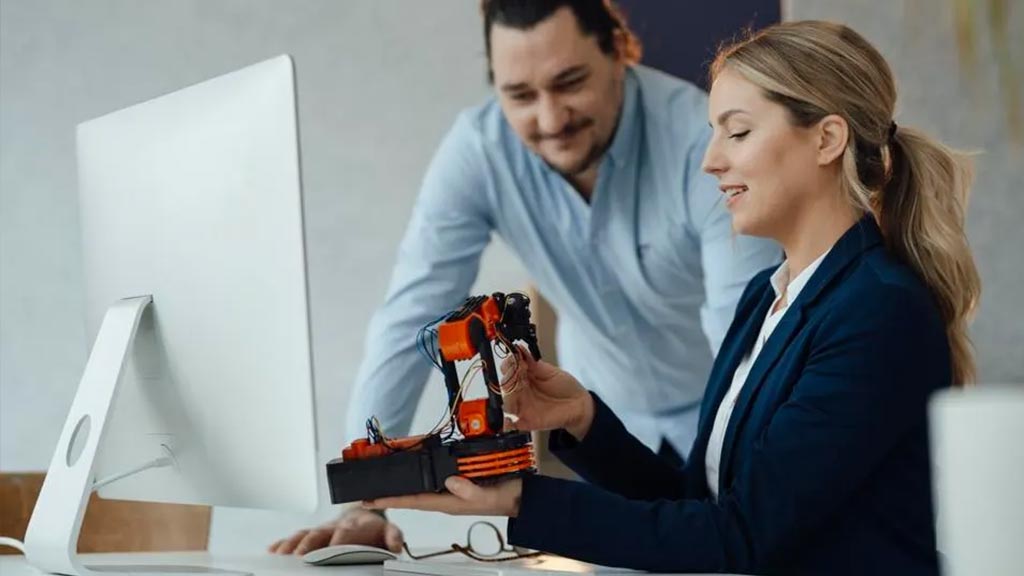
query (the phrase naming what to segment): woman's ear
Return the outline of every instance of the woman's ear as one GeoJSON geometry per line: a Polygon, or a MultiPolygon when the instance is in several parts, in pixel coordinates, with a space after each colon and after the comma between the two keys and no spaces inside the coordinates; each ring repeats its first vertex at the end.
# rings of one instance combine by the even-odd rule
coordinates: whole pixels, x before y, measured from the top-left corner
{"type": "Polygon", "coordinates": [[[847,146],[849,135],[849,128],[845,119],[835,114],[830,114],[821,119],[816,127],[818,142],[818,164],[822,166],[829,165],[841,156],[847,146]]]}

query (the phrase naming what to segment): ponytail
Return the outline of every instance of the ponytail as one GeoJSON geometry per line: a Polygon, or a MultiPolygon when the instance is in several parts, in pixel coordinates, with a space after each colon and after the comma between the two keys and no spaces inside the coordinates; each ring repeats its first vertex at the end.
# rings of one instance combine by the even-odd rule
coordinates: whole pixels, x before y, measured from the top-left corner
{"type": "Polygon", "coordinates": [[[954,151],[916,130],[900,127],[893,135],[888,146],[890,164],[888,180],[881,193],[876,195],[873,208],[889,250],[906,263],[923,279],[935,298],[945,324],[951,352],[953,384],[961,387],[974,383],[976,370],[973,349],[968,333],[968,324],[976,311],[981,289],[980,278],[967,241],[965,231],[965,213],[972,174],[970,159],[965,154],[954,151]]]}

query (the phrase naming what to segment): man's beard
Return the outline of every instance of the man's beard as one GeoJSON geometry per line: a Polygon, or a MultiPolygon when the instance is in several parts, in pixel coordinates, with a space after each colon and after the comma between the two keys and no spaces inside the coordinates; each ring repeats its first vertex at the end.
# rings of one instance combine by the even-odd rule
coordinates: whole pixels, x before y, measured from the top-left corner
{"type": "MultiPolygon", "coordinates": [[[[541,157],[551,169],[559,174],[564,178],[570,181],[586,172],[599,163],[610,146],[613,137],[617,130],[618,118],[616,121],[616,128],[604,141],[592,144],[586,155],[578,162],[567,168],[562,168],[554,165],[545,158],[541,157]]],[[[577,132],[592,127],[594,123],[593,119],[588,118],[583,120],[575,126],[570,127],[570,131],[577,132]]]]}
{"type": "Polygon", "coordinates": [[[586,172],[591,168],[599,163],[604,155],[608,147],[607,142],[603,145],[593,144],[584,158],[569,168],[562,168],[554,165],[545,159],[549,167],[566,179],[570,180],[586,172]]]}

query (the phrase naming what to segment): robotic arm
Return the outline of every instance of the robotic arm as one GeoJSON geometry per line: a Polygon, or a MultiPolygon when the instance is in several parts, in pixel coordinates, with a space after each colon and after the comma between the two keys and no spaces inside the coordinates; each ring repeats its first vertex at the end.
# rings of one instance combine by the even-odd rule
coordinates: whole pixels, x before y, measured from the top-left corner
{"type": "Polygon", "coordinates": [[[373,417],[368,423],[368,438],[357,440],[343,450],[342,456],[327,463],[328,482],[333,503],[443,490],[445,478],[456,474],[482,482],[491,482],[512,476],[536,473],[536,464],[529,434],[516,431],[505,432],[502,394],[495,364],[494,348],[506,354],[515,354],[514,342],[525,342],[534,358],[540,359],[535,326],[530,321],[529,297],[519,293],[469,297],[458,309],[422,329],[419,336],[420,348],[443,374],[448,395],[448,411],[442,425],[424,435],[393,439],[384,435],[373,417]],[[482,371],[487,389],[487,398],[465,400],[462,394],[477,369],[482,371]],[[479,357],[460,380],[455,362],[474,360],[479,357]],[[454,438],[456,430],[463,438],[454,438]]]}
{"type": "Polygon", "coordinates": [[[503,419],[502,400],[492,345],[496,342],[509,353],[513,353],[512,342],[525,341],[534,358],[540,360],[535,324],[530,323],[529,298],[521,293],[508,294],[496,293],[489,297],[481,296],[469,298],[462,307],[448,315],[438,329],[441,363],[450,404],[455,407],[458,427],[465,438],[497,435],[502,431],[503,419]],[[479,354],[488,394],[486,400],[463,401],[461,397],[461,387],[455,365],[455,361],[470,360],[479,354]]]}

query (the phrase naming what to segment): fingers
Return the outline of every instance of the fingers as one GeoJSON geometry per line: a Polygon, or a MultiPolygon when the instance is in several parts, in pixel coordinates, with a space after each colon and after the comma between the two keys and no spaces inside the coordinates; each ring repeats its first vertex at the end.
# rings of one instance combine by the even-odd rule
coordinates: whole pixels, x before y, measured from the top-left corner
{"type": "Polygon", "coordinates": [[[384,518],[364,510],[355,509],[347,512],[341,517],[316,528],[300,530],[288,538],[276,541],[267,548],[269,552],[277,554],[293,554],[300,555],[328,545],[345,544],[361,544],[384,547],[386,538],[386,527],[390,526],[397,531],[399,548],[402,542],[401,532],[397,527],[388,523],[384,518]]]}
{"type": "Polygon", "coordinates": [[[508,431],[518,430],[520,418],[519,414],[520,408],[517,395],[512,395],[505,398],[503,405],[503,430],[508,431]]]}
{"type": "Polygon", "coordinates": [[[333,530],[328,546],[333,546],[348,543],[349,530],[340,524],[333,530]]]}
{"type": "Polygon", "coordinates": [[[512,354],[505,358],[502,363],[500,368],[503,375],[515,374],[524,368],[527,368],[535,362],[532,355],[527,348],[520,344],[515,344],[512,349],[512,354]]]}
{"type": "Polygon", "coordinates": [[[501,379],[499,383],[499,386],[502,391],[503,395],[508,394],[515,390],[517,387],[518,381],[520,378],[520,372],[513,368],[512,371],[504,371],[501,379]]]}
{"type": "Polygon", "coordinates": [[[281,554],[289,554],[293,552],[298,544],[304,539],[311,530],[301,530],[286,539],[279,540],[272,545],[269,549],[270,553],[281,554]]]}
{"type": "MultiPolygon", "coordinates": [[[[348,514],[337,522],[334,528],[328,545],[332,546],[334,545],[350,543],[362,543],[354,541],[353,537],[353,533],[358,526],[364,519],[359,516],[355,516],[348,514]]],[[[372,545],[372,541],[367,543],[372,545]]]]}
{"type": "Polygon", "coordinates": [[[519,431],[519,423],[520,418],[510,410],[515,410],[515,406],[504,412],[503,429],[506,432],[519,431]]]}
{"type": "Polygon", "coordinates": [[[516,352],[504,359],[501,366],[501,372],[504,377],[512,377],[516,375],[521,371],[525,364],[519,358],[522,353],[516,352]]]}
{"type": "Polygon", "coordinates": [[[537,361],[527,347],[521,345],[517,345],[518,349],[517,355],[523,360],[524,360],[528,368],[530,368],[535,365],[537,361]]]}
{"type": "Polygon", "coordinates": [[[360,544],[380,547],[384,547],[384,536],[387,520],[378,515],[365,510],[353,509],[347,512],[334,526],[329,545],[342,544],[360,544]]]}
{"type": "Polygon", "coordinates": [[[392,552],[396,553],[400,553],[402,550],[404,538],[402,533],[398,526],[392,523],[388,523],[385,529],[384,540],[385,547],[392,552]]]}
{"type": "Polygon", "coordinates": [[[295,547],[293,555],[303,555],[313,550],[322,548],[328,544],[334,531],[327,529],[315,529],[309,531],[298,543],[295,547]]]}
{"type": "Polygon", "coordinates": [[[471,500],[480,496],[482,491],[481,487],[477,485],[469,479],[458,476],[449,476],[445,482],[445,486],[453,495],[466,500],[471,500]]]}
{"type": "Polygon", "coordinates": [[[513,355],[510,355],[503,360],[500,367],[500,372],[503,374],[509,374],[516,365],[517,363],[513,353],[513,355]]]}
{"type": "Polygon", "coordinates": [[[473,514],[478,515],[509,515],[518,505],[518,494],[506,494],[501,487],[482,487],[465,478],[454,476],[447,478],[445,485],[449,493],[430,493],[382,498],[371,501],[364,501],[363,506],[371,509],[396,508],[443,512],[448,514],[459,515],[473,514]]]}
{"type": "Polygon", "coordinates": [[[425,493],[421,494],[382,498],[363,503],[369,509],[407,509],[429,511],[438,511],[453,514],[464,513],[464,506],[458,497],[448,494],[425,493]]]}
{"type": "Polygon", "coordinates": [[[305,537],[309,530],[301,530],[287,538],[280,540],[276,543],[272,552],[278,554],[290,554],[295,548],[298,543],[305,537]]]}

